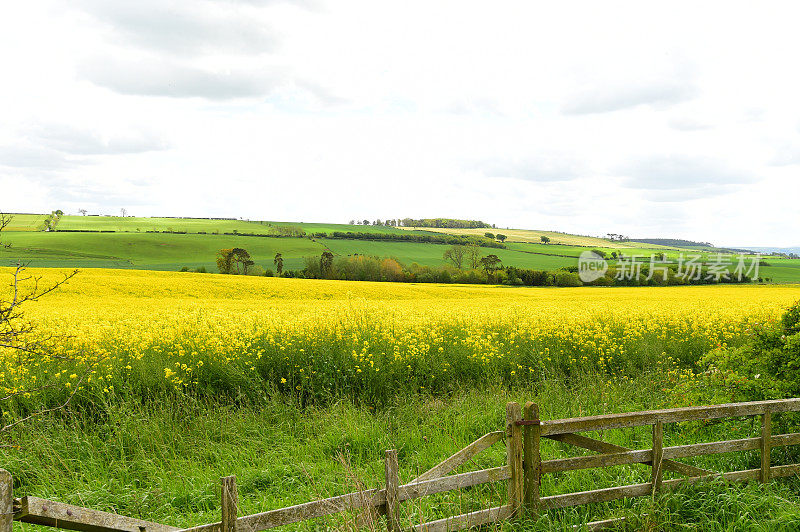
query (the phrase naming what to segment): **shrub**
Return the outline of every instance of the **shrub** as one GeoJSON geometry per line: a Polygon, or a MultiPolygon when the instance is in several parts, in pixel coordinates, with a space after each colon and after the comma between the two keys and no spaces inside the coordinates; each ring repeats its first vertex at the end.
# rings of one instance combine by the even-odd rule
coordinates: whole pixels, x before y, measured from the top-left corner
{"type": "Polygon", "coordinates": [[[575,287],[582,286],[582,283],[578,275],[578,274],[566,271],[557,272],[554,276],[554,285],[560,287],[575,287]]]}
{"type": "Polygon", "coordinates": [[[723,345],[702,358],[700,362],[704,367],[703,384],[710,385],[723,392],[726,398],[734,399],[757,400],[793,397],[800,396],[800,304],[800,300],[787,310],[780,321],[754,324],[750,331],[750,337],[743,345],[732,347],[723,345]]]}

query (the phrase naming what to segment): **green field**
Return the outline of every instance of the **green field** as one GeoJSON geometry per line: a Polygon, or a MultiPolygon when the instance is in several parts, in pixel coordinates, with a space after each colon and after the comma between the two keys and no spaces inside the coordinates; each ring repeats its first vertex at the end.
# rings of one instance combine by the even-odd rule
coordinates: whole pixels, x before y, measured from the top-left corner
{"type": "Polygon", "coordinates": [[[216,271],[215,255],[221,248],[242,247],[249,251],[257,264],[270,268],[276,252],[283,253],[286,269],[302,267],[304,256],[319,256],[324,249],[322,245],[307,238],[250,237],[222,235],[131,233],[78,233],[10,232],[3,234],[3,241],[12,244],[11,248],[0,250],[0,259],[5,266],[13,260],[21,259],[33,266],[48,267],[113,267],[146,269],[177,270],[184,266],[195,268],[203,266],[210,271],[216,271]]]}
{"type": "MultiPolygon", "coordinates": [[[[410,264],[414,262],[424,266],[432,266],[444,264],[443,253],[449,246],[434,244],[407,242],[391,242],[327,239],[320,239],[334,254],[339,255],[361,254],[395,258],[404,264],[410,264]]],[[[495,249],[483,248],[484,254],[495,254],[507,265],[531,269],[543,269],[547,270],[576,265],[574,258],[549,256],[538,254],[531,254],[509,249],[495,249]]]]}
{"type": "Polygon", "coordinates": [[[11,218],[10,224],[5,227],[4,231],[40,231],[44,230],[44,221],[47,216],[42,214],[14,214],[12,215],[5,215],[11,218]]]}
{"type": "MultiPolygon", "coordinates": [[[[0,260],[4,266],[18,259],[39,267],[106,267],[177,270],[185,266],[190,268],[205,267],[210,271],[216,271],[215,259],[218,249],[236,247],[246,248],[257,264],[265,268],[273,268],[272,261],[277,252],[283,253],[285,269],[303,268],[304,257],[318,257],[327,247],[336,255],[361,254],[395,258],[405,264],[440,265],[445,263],[442,255],[447,245],[406,242],[379,242],[356,240],[257,237],[224,235],[129,233],[8,232],[3,234],[4,241],[12,245],[9,249],[0,250],[0,260]]],[[[537,269],[554,269],[575,264],[574,259],[526,253],[511,250],[493,249],[483,251],[496,253],[506,265],[537,269]]]]}
{"type": "MultiPolygon", "coordinates": [[[[73,216],[65,215],[58,220],[57,231],[111,231],[120,232],[175,231],[193,233],[201,232],[208,233],[228,233],[236,231],[240,233],[268,234],[273,227],[282,226],[290,226],[299,228],[309,233],[340,231],[394,233],[404,233],[399,229],[394,227],[315,223],[240,220],[230,219],[172,218],[155,217],[151,218],[99,216],[73,216]]],[[[25,224],[32,224],[26,219],[25,224]]]]}
{"type": "MultiPolygon", "coordinates": [[[[45,215],[23,214],[13,215],[11,223],[3,233],[3,241],[12,245],[11,249],[0,249],[0,264],[7,265],[19,259],[34,266],[51,267],[87,267],[171,270],[203,268],[216,272],[215,258],[219,249],[241,247],[249,252],[257,265],[265,269],[273,269],[273,257],[279,252],[284,256],[284,269],[303,269],[306,257],[319,257],[327,248],[337,256],[362,255],[394,258],[404,265],[439,266],[445,264],[443,253],[450,246],[444,244],[316,238],[311,235],[336,231],[364,233],[429,234],[438,233],[483,235],[487,231],[507,233],[511,241],[506,242],[506,249],[481,248],[483,255],[496,254],[504,265],[527,269],[550,270],[576,266],[579,254],[590,249],[600,249],[608,255],[615,251],[647,261],[649,255],[664,253],[667,259],[674,262],[682,255],[687,258],[698,254],[703,261],[713,261],[718,254],[708,249],[669,248],[629,242],[618,242],[553,232],[518,230],[493,230],[421,229],[339,224],[211,219],[118,217],[104,216],[63,216],[58,219],[55,231],[44,232],[45,215]],[[278,226],[292,226],[307,232],[306,238],[251,237],[238,236],[232,233],[265,235],[274,234],[278,226]],[[539,235],[551,236],[552,242],[545,245],[539,241],[539,235]]],[[[800,282],[800,260],[767,257],[768,266],[761,267],[761,276],[776,282],[800,282]]]]}

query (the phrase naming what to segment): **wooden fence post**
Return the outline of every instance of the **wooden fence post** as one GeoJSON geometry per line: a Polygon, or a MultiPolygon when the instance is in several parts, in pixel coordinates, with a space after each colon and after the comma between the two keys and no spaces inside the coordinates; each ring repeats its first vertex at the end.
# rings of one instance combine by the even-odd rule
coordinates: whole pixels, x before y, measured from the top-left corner
{"type": "Polygon", "coordinates": [[[772,436],[771,417],[771,411],[767,408],[762,416],[761,439],[760,445],[761,457],[761,461],[760,482],[765,483],[769,482],[770,478],[771,456],[771,440],[772,436]]]}
{"type": "Polygon", "coordinates": [[[652,438],[653,442],[652,455],[653,453],[652,468],[652,494],[655,495],[655,493],[661,489],[663,474],[663,423],[657,420],[653,426],[652,438]]]}
{"type": "Polygon", "coordinates": [[[509,402],[506,410],[507,462],[510,469],[510,475],[508,491],[509,501],[511,516],[517,515],[521,507],[524,493],[523,478],[523,470],[522,463],[523,459],[522,432],[522,427],[515,423],[522,419],[520,405],[515,402],[509,402]]]}
{"type": "Polygon", "coordinates": [[[399,473],[398,450],[385,450],[385,480],[386,502],[385,508],[387,527],[388,532],[398,532],[400,528],[398,511],[399,507],[398,502],[399,473]]]}
{"type": "Polygon", "coordinates": [[[541,462],[540,444],[541,436],[541,430],[538,405],[532,402],[527,402],[524,409],[524,420],[536,422],[531,425],[525,425],[524,430],[524,504],[526,515],[533,518],[538,517],[538,508],[540,496],[541,462]]]}
{"type": "Polygon", "coordinates": [[[238,492],[235,475],[221,478],[221,532],[236,532],[237,527],[236,523],[237,519],[239,501],[238,498],[238,492]]]}
{"type": "Polygon", "coordinates": [[[6,470],[0,469],[0,532],[11,532],[13,527],[13,503],[12,488],[13,486],[11,474],[6,470]]]}

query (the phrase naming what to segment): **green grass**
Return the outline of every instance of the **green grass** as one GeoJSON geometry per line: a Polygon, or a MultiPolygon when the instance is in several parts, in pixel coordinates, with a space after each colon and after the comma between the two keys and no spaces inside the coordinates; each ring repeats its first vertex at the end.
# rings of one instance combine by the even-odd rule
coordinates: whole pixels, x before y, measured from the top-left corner
{"type": "Polygon", "coordinates": [[[237,231],[260,234],[267,234],[271,227],[264,223],[236,220],[207,219],[167,218],[116,217],[106,216],[72,216],[66,215],[61,217],[57,226],[57,230],[109,231],[128,232],[165,231],[177,231],[196,232],[201,231],[209,233],[216,231],[220,233],[237,231]]]}
{"type": "MultiPolygon", "coordinates": [[[[414,262],[424,266],[433,266],[445,264],[443,254],[450,246],[434,244],[407,242],[382,242],[355,240],[321,239],[334,254],[341,255],[361,254],[395,258],[404,264],[408,265],[414,262]]],[[[560,257],[526,253],[510,249],[481,248],[482,255],[495,254],[502,260],[504,266],[514,266],[523,268],[549,270],[567,266],[577,266],[577,261],[572,257],[560,257]]]]}
{"type": "Polygon", "coordinates": [[[241,220],[182,218],[89,216],[72,216],[66,215],[61,217],[57,229],[66,230],[133,232],[160,231],[183,231],[191,233],[202,232],[211,233],[215,231],[221,233],[237,231],[241,233],[268,234],[274,226],[289,226],[301,228],[308,233],[343,231],[382,233],[406,233],[394,227],[340,224],[241,220]]]}
{"type": "Polygon", "coordinates": [[[39,214],[14,214],[12,215],[8,215],[11,219],[11,223],[3,230],[8,231],[40,231],[44,230],[44,222],[47,215],[39,214]]]}
{"type": "MultiPolygon", "coordinates": [[[[406,242],[381,242],[357,240],[320,239],[316,241],[306,238],[246,237],[233,235],[140,233],[3,232],[3,241],[12,245],[10,249],[0,250],[0,263],[5,265],[17,259],[28,261],[32,266],[47,267],[102,267],[177,270],[184,266],[192,268],[203,266],[210,271],[216,271],[215,257],[219,249],[237,247],[246,248],[259,266],[273,268],[272,261],[276,252],[283,253],[285,269],[301,269],[304,264],[303,257],[319,257],[327,246],[335,255],[362,254],[396,258],[405,264],[440,265],[446,263],[442,256],[448,245],[406,242]]],[[[549,269],[575,265],[575,259],[526,253],[510,250],[482,248],[483,254],[496,253],[505,264],[524,268],[549,269]]]]}
{"type": "Polygon", "coordinates": [[[796,282],[800,281],[800,259],[778,259],[770,257],[764,259],[769,266],[761,266],[759,276],[771,278],[773,282],[796,282]]]}
{"type": "Polygon", "coordinates": [[[0,251],[0,264],[6,265],[13,260],[22,259],[33,266],[46,267],[74,266],[79,267],[113,267],[146,269],[177,270],[184,266],[192,268],[203,266],[210,271],[216,271],[215,255],[222,248],[241,247],[247,249],[257,264],[267,268],[273,268],[273,258],[277,252],[283,253],[285,269],[302,268],[303,257],[313,255],[318,256],[324,249],[322,245],[306,238],[245,237],[222,235],[129,233],[85,233],[3,232],[3,242],[10,243],[12,247],[0,251]]]}
{"type": "MultiPolygon", "coordinates": [[[[335,255],[359,254],[395,258],[407,266],[415,262],[426,267],[446,264],[442,256],[447,246],[427,243],[324,239],[314,242],[310,239],[238,237],[222,233],[268,234],[278,226],[296,226],[311,234],[338,231],[393,233],[427,233],[432,229],[409,230],[392,227],[316,223],[206,219],[91,216],[61,216],[55,232],[42,232],[45,215],[15,214],[11,224],[3,233],[3,241],[14,245],[14,250],[0,250],[0,265],[21,258],[34,266],[51,267],[89,267],[173,270],[202,267],[216,272],[215,257],[220,248],[241,247],[247,249],[261,268],[273,268],[272,260],[276,252],[283,253],[285,269],[302,269],[305,256],[318,257],[327,246],[335,255]],[[146,233],[147,231],[181,231],[189,234],[146,233]],[[104,233],[72,233],[67,231],[113,231],[104,233]]],[[[609,254],[615,250],[642,257],[664,252],[669,260],[676,261],[681,253],[687,258],[699,253],[702,261],[713,261],[717,254],[706,251],[673,249],[628,242],[620,243],[552,232],[510,230],[506,249],[481,248],[484,254],[497,254],[504,265],[530,269],[551,270],[578,265],[576,259],[584,250],[602,249],[609,254]],[[538,235],[549,235],[559,241],[593,244],[593,248],[577,245],[537,242],[538,235]]],[[[767,259],[771,266],[762,268],[761,276],[770,278],[775,282],[800,282],[800,259],[767,259]]],[[[504,230],[436,230],[435,232],[482,235],[485,231],[500,232],[504,230]]]]}
{"type": "MultiPolygon", "coordinates": [[[[13,472],[16,496],[28,494],[184,527],[219,521],[219,477],[236,474],[240,495],[240,515],[256,513],[383,484],[383,450],[399,449],[400,479],[404,483],[487,432],[502,429],[506,402],[533,400],[541,405],[543,419],[572,415],[577,408],[588,414],[659,408],[660,389],[645,376],[632,382],[611,383],[591,379],[567,384],[550,380],[528,389],[458,390],[448,398],[400,397],[389,407],[376,409],[342,401],[323,407],[302,407],[274,396],[251,408],[192,401],[141,405],[130,401],[116,404],[102,420],[79,412],[30,424],[15,432],[17,448],[0,450],[3,467],[13,472]]],[[[557,530],[596,519],[628,515],[632,523],[626,531],[657,523],[655,530],[794,530],[800,525],[800,481],[792,479],[775,481],[768,486],[707,483],[654,499],[632,499],[546,513],[538,522],[519,520],[512,528],[531,530],[557,530]]],[[[401,503],[401,521],[407,525],[503,503],[506,493],[504,482],[401,503]]],[[[572,492],[647,481],[651,472],[645,465],[636,465],[544,476],[542,495],[572,492]]],[[[759,429],[747,420],[717,425],[667,425],[665,446],[755,435],[759,429]]],[[[707,456],[696,464],[722,471],[758,467],[757,452],[707,456]]],[[[649,428],[608,431],[603,439],[635,448],[649,448],[649,428]]],[[[502,465],[506,459],[503,443],[498,443],[457,472],[502,465]]],[[[352,524],[352,514],[342,514],[288,527],[307,530],[352,524]]],[[[568,447],[545,440],[542,453],[545,459],[576,455],[568,447]]],[[[798,454],[776,450],[772,456],[775,464],[798,461],[798,454]]],[[[24,524],[19,527],[25,531],[39,528],[24,524]]]]}

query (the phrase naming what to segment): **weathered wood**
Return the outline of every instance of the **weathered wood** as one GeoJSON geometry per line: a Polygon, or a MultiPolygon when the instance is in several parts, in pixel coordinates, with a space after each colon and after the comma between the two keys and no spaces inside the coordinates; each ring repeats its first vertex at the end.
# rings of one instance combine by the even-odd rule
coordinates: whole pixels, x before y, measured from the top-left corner
{"type": "Polygon", "coordinates": [[[663,479],[663,425],[661,421],[657,421],[653,426],[652,433],[653,434],[652,439],[653,444],[652,451],[652,471],[651,478],[653,495],[660,490],[663,479]]]}
{"type": "MultiPolygon", "coordinates": [[[[385,490],[371,489],[347,494],[311,502],[238,518],[238,527],[245,531],[254,532],[345,511],[372,506],[384,506],[386,501],[385,490]]],[[[195,530],[192,532],[217,532],[214,530],[195,530]]]]}
{"type": "Polygon", "coordinates": [[[626,517],[619,517],[617,518],[613,518],[590,522],[584,524],[571,526],[573,530],[582,530],[597,531],[609,529],[617,529],[619,525],[624,524],[626,517]]]}
{"type": "Polygon", "coordinates": [[[773,435],[771,441],[772,447],[776,447],[792,445],[796,445],[800,444],[800,433],[791,433],[789,434],[773,435]]]}
{"type": "Polygon", "coordinates": [[[549,509],[563,508],[599,502],[605,502],[627,497],[633,497],[649,495],[652,488],[652,483],[644,483],[608,488],[544,497],[540,500],[542,508],[549,509]]]}
{"type": "MultiPolygon", "coordinates": [[[[645,483],[558,495],[541,498],[541,506],[547,509],[564,508],[598,502],[605,502],[627,497],[633,497],[649,495],[652,488],[652,483],[645,483]]],[[[666,480],[662,482],[661,489],[666,490],[672,490],[684,484],[690,484],[702,482],[717,478],[727,481],[737,481],[758,480],[760,473],[760,469],[747,470],[713,474],[696,477],[666,480]]],[[[800,473],[800,463],[788,466],[779,466],[771,468],[773,476],[791,476],[800,473]]]]}
{"type": "Polygon", "coordinates": [[[487,434],[475,441],[409,482],[410,483],[420,482],[440,477],[454,470],[468,461],[478,454],[503,438],[504,431],[495,431],[487,434]]]}
{"type": "Polygon", "coordinates": [[[509,480],[508,493],[509,500],[508,503],[512,510],[512,515],[517,515],[522,505],[524,492],[523,475],[523,468],[522,427],[515,423],[522,419],[520,405],[514,401],[507,404],[506,415],[506,431],[507,463],[510,469],[511,476],[509,480]]]}
{"type": "MultiPolygon", "coordinates": [[[[546,436],[551,439],[602,453],[615,453],[630,452],[631,449],[586,437],[578,434],[560,434],[556,435],[546,436]]],[[[713,471],[702,469],[686,464],[664,459],[661,466],[666,470],[677,472],[690,477],[714,474],[713,471]]],[[[649,463],[650,461],[644,462],[649,463]]]]}
{"type": "Polygon", "coordinates": [[[399,487],[397,497],[399,501],[414,499],[456,489],[466,488],[481,484],[506,480],[510,479],[511,475],[509,466],[501,466],[494,468],[481,470],[446,476],[441,478],[411,484],[407,484],[399,487]]]}
{"type": "MultiPolygon", "coordinates": [[[[550,473],[583,469],[601,467],[606,467],[639,463],[652,464],[652,450],[630,450],[629,451],[613,452],[596,455],[541,461],[541,473],[550,473]]],[[[762,438],[758,437],[724,441],[663,447],[664,469],[669,470],[667,463],[670,459],[691,457],[712,454],[761,449],[762,438]]],[[[800,444],[800,433],[782,435],[773,435],[771,439],[771,447],[776,447],[800,444]]],[[[701,476],[705,474],[713,474],[712,471],[699,470],[690,476],[701,476]]],[[[552,438],[563,442],[562,434],[552,438]]]]}
{"type": "Polygon", "coordinates": [[[745,439],[729,440],[725,441],[683,445],[664,448],[664,458],[680,458],[697,456],[720,453],[742,451],[760,449],[761,438],[743,438],[745,439]]]}
{"type": "Polygon", "coordinates": [[[653,456],[652,450],[635,450],[594,455],[551,460],[541,462],[541,473],[551,473],[584,469],[643,463],[652,464],[653,456]]]}
{"type": "Polygon", "coordinates": [[[760,482],[765,483],[769,482],[770,476],[771,452],[771,431],[771,412],[769,408],[767,408],[762,416],[761,439],[761,467],[760,482]]]}
{"type": "MultiPolygon", "coordinates": [[[[536,518],[538,511],[538,503],[540,496],[541,458],[540,444],[541,430],[540,423],[524,426],[524,458],[523,462],[524,468],[524,505],[526,514],[531,518],[536,518]]],[[[539,409],[537,404],[527,402],[524,409],[524,419],[528,420],[539,421],[539,409]]]]}
{"type": "Polygon", "coordinates": [[[510,505],[505,505],[463,514],[434,521],[414,526],[413,530],[417,532],[450,532],[475,527],[500,521],[506,519],[512,515],[513,511],[510,505]]]}
{"type": "MultiPolygon", "coordinates": [[[[386,500],[385,490],[372,489],[361,492],[351,493],[330,498],[238,518],[237,525],[239,529],[254,532],[340,512],[362,508],[385,506],[386,500]]],[[[510,479],[510,468],[505,466],[453,475],[427,481],[398,486],[397,501],[413,499],[455,489],[464,488],[489,482],[501,481],[510,479]]],[[[180,532],[221,532],[221,523],[214,523],[185,529],[180,532]]]]}
{"type": "Polygon", "coordinates": [[[590,416],[566,419],[542,421],[542,435],[546,436],[570,433],[628,427],[651,425],[660,420],[664,423],[680,422],[705,419],[715,419],[729,417],[761,415],[768,409],[773,413],[793,411],[800,411],[800,398],[752,402],[734,403],[719,405],[691,407],[590,416]]]}
{"type": "Polygon", "coordinates": [[[71,505],[30,496],[20,498],[19,510],[15,512],[14,519],[23,522],[85,532],[160,532],[177,532],[179,528],[105,512],[71,505]]]}
{"type": "Polygon", "coordinates": [[[14,509],[14,502],[12,490],[13,486],[13,482],[11,474],[4,469],[0,469],[0,532],[12,532],[13,527],[14,509]]]}
{"type": "Polygon", "coordinates": [[[792,476],[800,474],[800,464],[790,464],[792,465],[774,466],[770,468],[770,478],[776,478],[792,476]]]}
{"type": "Polygon", "coordinates": [[[742,481],[757,480],[759,475],[759,469],[747,470],[719,473],[697,477],[667,480],[662,483],[662,490],[671,490],[685,484],[695,484],[705,482],[711,480],[718,479],[729,482],[742,481]]]}
{"type": "Polygon", "coordinates": [[[398,490],[399,486],[399,471],[398,454],[397,450],[387,450],[385,453],[385,496],[386,500],[385,507],[385,511],[387,527],[387,532],[396,532],[400,531],[398,490]]]}
{"type": "Polygon", "coordinates": [[[238,492],[235,475],[221,478],[221,532],[236,532],[237,528],[238,498],[238,492]]]}

